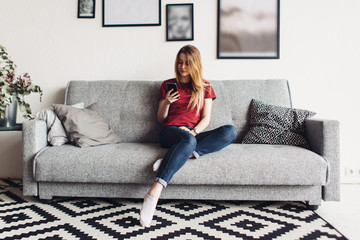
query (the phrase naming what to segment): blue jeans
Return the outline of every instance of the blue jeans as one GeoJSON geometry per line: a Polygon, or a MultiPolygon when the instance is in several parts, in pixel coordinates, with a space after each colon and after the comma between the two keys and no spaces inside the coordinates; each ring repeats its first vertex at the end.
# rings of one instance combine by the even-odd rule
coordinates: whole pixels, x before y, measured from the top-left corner
{"type": "Polygon", "coordinates": [[[216,129],[200,133],[196,137],[186,131],[179,129],[178,126],[168,126],[163,129],[160,134],[160,142],[162,147],[169,148],[162,161],[155,181],[160,182],[165,188],[172,177],[186,162],[192,154],[197,158],[205,154],[217,151],[229,145],[236,139],[237,131],[235,127],[231,125],[225,125],[216,129]]]}

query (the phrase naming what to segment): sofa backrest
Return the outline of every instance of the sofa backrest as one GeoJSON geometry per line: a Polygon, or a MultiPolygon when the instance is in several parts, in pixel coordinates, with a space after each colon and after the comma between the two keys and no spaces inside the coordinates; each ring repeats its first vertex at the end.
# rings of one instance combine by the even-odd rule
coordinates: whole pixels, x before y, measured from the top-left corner
{"type": "MultiPolygon", "coordinates": [[[[83,102],[86,107],[96,101],[102,110],[104,116],[108,121],[110,125],[119,135],[123,142],[159,142],[160,125],[157,120],[158,98],[158,92],[162,81],[146,81],[105,80],[101,81],[70,81],[66,89],[65,104],[71,105],[76,103],[83,102]]],[[[291,107],[291,98],[287,80],[234,80],[210,81],[217,97],[213,103],[212,115],[211,122],[207,130],[210,130],[225,124],[233,124],[237,129],[239,134],[237,142],[241,141],[248,128],[248,122],[249,106],[252,98],[271,104],[287,107],[291,107]]]]}

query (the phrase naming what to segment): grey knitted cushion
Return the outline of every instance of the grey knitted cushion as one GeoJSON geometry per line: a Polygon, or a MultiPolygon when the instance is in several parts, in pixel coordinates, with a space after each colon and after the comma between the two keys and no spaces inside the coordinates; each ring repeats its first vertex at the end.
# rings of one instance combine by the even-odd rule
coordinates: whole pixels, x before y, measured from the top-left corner
{"type": "Polygon", "coordinates": [[[243,139],[243,143],[248,144],[254,144],[258,143],[263,144],[276,144],[300,146],[301,147],[310,148],[305,136],[305,119],[314,116],[316,113],[306,110],[295,109],[271,105],[253,99],[250,105],[250,129],[243,139]]]}

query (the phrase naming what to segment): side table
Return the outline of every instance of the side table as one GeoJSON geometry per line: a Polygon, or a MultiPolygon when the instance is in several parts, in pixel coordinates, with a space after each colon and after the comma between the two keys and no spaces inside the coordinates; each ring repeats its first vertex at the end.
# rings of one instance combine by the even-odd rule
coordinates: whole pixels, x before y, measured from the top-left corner
{"type": "Polygon", "coordinates": [[[11,127],[0,127],[0,131],[21,131],[22,129],[22,125],[21,123],[17,123],[15,126],[11,127]]]}
{"type": "Polygon", "coordinates": [[[0,127],[0,178],[22,178],[22,124],[20,123],[12,127],[0,127]]]}

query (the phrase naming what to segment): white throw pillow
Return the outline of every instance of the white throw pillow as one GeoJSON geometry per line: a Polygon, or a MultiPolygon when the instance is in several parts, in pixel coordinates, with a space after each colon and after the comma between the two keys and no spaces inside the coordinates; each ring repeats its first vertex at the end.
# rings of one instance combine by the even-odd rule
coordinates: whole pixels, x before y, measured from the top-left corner
{"type": "MultiPolygon", "coordinates": [[[[60,120],[55,113],[53,107],[45,109],[44,109],[40,111],[35,114],[35,118],[37,119],[46,121],[47,125],[48,133],[48,141],[51,145],[56,146],[60,146],[68,142],[70,142],[69,141],[64,128],[60,120]]],[[[70,106],[75,107],[80,109],[84,109],[84,103],[78,103],[70,106]]]]}

